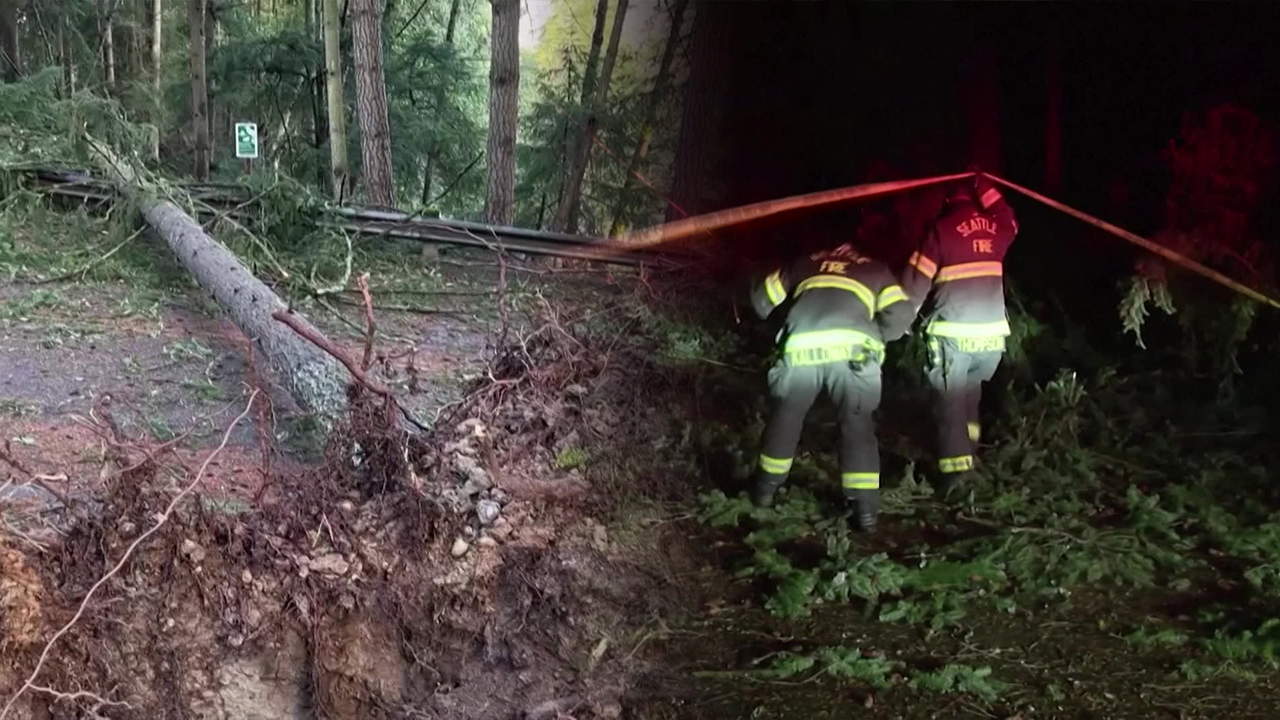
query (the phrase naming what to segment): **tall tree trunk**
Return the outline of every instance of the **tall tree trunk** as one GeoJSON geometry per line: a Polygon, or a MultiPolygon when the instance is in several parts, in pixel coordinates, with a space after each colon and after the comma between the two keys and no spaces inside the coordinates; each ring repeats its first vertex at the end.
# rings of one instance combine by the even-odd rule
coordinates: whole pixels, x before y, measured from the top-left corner
{"type": "MultiPolygon", "coordinates": [[[[432,198],[431,193],[435,168],[438,158],[438,148],[433,146],[429,152],[423,174],[423,187],[421,199],[421,204],[425,210],[432,198]]],[[[445,42],[449,47],[453,47],[456,28],[460,7],[460,0],[452,0],[446,27],[445,42]]]]}
{"type": "Polygon", "coordinates": [[[105,10],[103,23],[102,40],[105,74],[105,80],[108,90],[114,90],[116,85],[116,73],[114,31],[114,15],[117,8],[107,6],[105,2],[101,5],[105,10]]]}
{"type": "Polygon", "coordinates": [[[65,13],[60,16],[60,30],[62,34],[62,46],[65,82],[68,96],[74,95],[77,89],[78,73],[73,50],[66,38],[67,27],[70,22],[65,13]]]}
{"type": "MultiPolygon", "coordinates": [[[[1045,152],[1044,183],[1045,191],[1054,195],[1061,189],[1062,175],[1062,84],[1061,46],[1059,37],[1055,29],[1051,29],[1045,45],[1046,58],[1044,131],[1045,152]]],[[[1057,27],[1050,23],[1050,28],[1057,27]]]]}
{"type": "Polygon", "coordinates": [[[619,0],[615,15],[608,47],[595,91],[595,97],[591,99],[585,128],[576,148],[573,164],[571,168],[565,195],[553,219],[551,231],[577,233],[582,184],[588,166],[598,127],[598,111],[606,100],[619,48],[622,28],[628,7],[628,0],[619,0]]]}
{"type": "Polygon", "coordinates": [[[162,0],[152,0],[151,70],[152,74],[153,106],[152,110],[154,127],[152,139],[152,160],[159,162],[162,112],[162,84],[163,56],[162,51],[163,23],[162,0]]]}
{"type": "MultiPolygon", "coordinates": [[[[696,215],[723,206],[723,200],[713,197],[710,180],[715,162],[714,148],[723,126],[723,109],[727,100],[723,73],[725,65],[735,49],[730,43],[732,35],[724,27],[732,21],[732,6],[724,3],[703,3],[696,5],[690,52],[690,69],[683,96],[683,106],[674,163],[671,196],[674,204],[690,215],[696,215]]],[[[669,204],[665,219],[668,223],[684,216],[669,204]]]]}
{"type": "Polygon", "coordinates": [[[445,40],[448,45],[453,46],[455,34],[460,8],[460,0],[452,0],[449,15],[447,21],[445,40]]]}
{"type": "Polygon", "coordinates": [[[60,13],[56,16],[57,28],[57,50],[62,71],[62,98],[68,98],[74,92],[71,68],[71,60],[69,56],[66,38],[66,28],[67,22],[66,13],[60,13]]]}
{"type": "Polygon", "coordinates": [[[217,84],[215,79],[207,73],[208,66],[213,62],[217,39],[218,29],[218,20],[216,14],[216,0],[205,0],[207,12],[204,31],[205,43],[206,89],[208,101],[207,108],[207,118],[209,129],[209,160],[211,168],[217,166],[216,156],[217,140],[219,133],[217,94],[217,84]]]}
{"type": "MultiPolygon", "coordinates": [[[[573,158],[572,170],[576,170],[579,152],[583,150],[583,144],[590,141],[584,128],[596,114],[591,105],[594,100],[597,81],[597,73],[604,36],[604,29],[608,12],[608,0],[598,0],[590,48],[584,69],[578,111],[574,114],[579,124],[579,131],[571,134],[565,147],[561,150],[562,158],[573,158]]],[[[555,215],[552,220],[552,228],[560,230],[571,221],[576,225],[577,207],[565,209],[569,212],[563,212],[565,191],[570,182],[564,177],[557,202],[555,215]]],[[[584,150],[589,158],[591,148],[588,144],[584,150]]],[[[570,58],[566,47],[566,62],[570,58]]],[[[625,3],[620,8],[625,14],[625,3]]]]}
{"type": "Polygon", "coordinates": [[[684,14],[688,5],[688,0],[674,0],[671,25],[661,61],[645,111],[640,140],[629,162],[626,173],[623,178],[623,185],[613,211],[609,235],[615,237],[622,233],[626,193],[630,190],[633,178],[647,154],[650,146],[658,110],[666,92],[671,68],[683,23],[684,14]]]}
{"type": "Polygon", "coordinates": [[[331,151],[331,167],[334,198],[339,201],[345,196],[349,173],[347,155],[340,40],[341,22],[339,15],[339,0],[323,0],[323,17],[325,48],[325,63],[329,126],[329,139],[331,151]]]}
{"type": "Polygon", "coordinates": [[[489,119],[487,150],[488,175],[484,215],[487,223],[495,225],[510,225],[514,220],[514,208],[519,81],[519,38],[520,0],[490,0],[492,8],[489,119]]]}
{"type": "Polygon", "coordinates": [[[210,154],[209,149],[209,127],[207,119],[207,96],[204,27],[206,15],[206,0],[188,0],[188,16],[191,40],[190,47],[192,73],[191,84],[191,118],[194,137],[194,173],[196,181],[207,181],[209,177],[210,154]]]}
{"type": "Polygon", "coordinates": [[[21,51],[17,12],[18,0],[0,0],[0,52],[3,56],[0,60],[3,66],[3,79],[8,82],[16,82],[22,74],[21,51]]]}
{"type": "Polygon", "coordinates": [[[396,206],[396,195],[391,154],[389,123],[383,60],[382,27],[383,0],[353,0],[353,22],[352,26],[358,118],[361,130],[362,174],[368,202],[374,205],[392,208],[396,206]]]}
{"type": "MultiPolygon", "coordinates": [[[[323,57],[319,66],[308,68],[308,97],[312,107],[312,128],[313,134],[312,145],[318,157],[328,131],[325,114],[325,102],[323,85],[321,81],[324,72],[323,65],[323,57]]],[[[308,41],[323,47],[323,35],[320,29],[322,25],[318,18],[319,0],[304,0],[304,8],[308,41]]],[[[329,177],[323,166],[318,164],[318,181],[323,186],[329,177]]]]}
{"type": "MultiPolygon", "coordinates": [[[[320,50],[317,65],[311,69],[310,85],[313,108],[313,143],[317,158],[321,157],[321,152],[329,133],[326,96],[324,48],[325,42],[321,4],[322,0],[306,0],[310,21],[308,36],[320,50]]],[[[331,169],[318,161],[317,166],[317,178],[321,187],[330,182],[331,169]]]]}
{"type": "Polygon", "coordinates": [[[584,70],[581,97],[581,104],[585,106],[594,98],[597,71],[604,37],[604,31],[608,10],[608,0],[598,0],[590,46],[586,64],[584,70]]]}

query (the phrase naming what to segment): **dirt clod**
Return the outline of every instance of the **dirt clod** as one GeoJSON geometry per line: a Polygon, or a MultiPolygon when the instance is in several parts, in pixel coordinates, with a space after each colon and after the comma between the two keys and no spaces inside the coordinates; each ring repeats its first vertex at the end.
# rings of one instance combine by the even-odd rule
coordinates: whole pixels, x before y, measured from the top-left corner
{"type": "Polygon", "coordinates": [[[461,538],[457,538],[452,545],[451,553],[454,558],[459,558],[465,555],[468,551],[470,547],[469,543],[465,540],[461,538]]]}
{"type": "Polygon", "coordinates": [[[344,575],[350,566],[346,559],[340,554],[336,553],[330,553],[317,558],[313,558],[310,562],[310,569],[315,572],[337,575],[344,575]]]}

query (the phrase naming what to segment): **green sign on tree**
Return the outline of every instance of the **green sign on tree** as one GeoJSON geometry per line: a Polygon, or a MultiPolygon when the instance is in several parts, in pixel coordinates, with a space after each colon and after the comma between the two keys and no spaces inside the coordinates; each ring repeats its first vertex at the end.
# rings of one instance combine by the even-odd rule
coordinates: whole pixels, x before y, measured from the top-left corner
{"type": "Polygon", "coordinates": [[[235,128],[236,158],[257,158],[259,154],[258,149],[258,142],[257,127],[255,123],[236,123],[235,128]]]}

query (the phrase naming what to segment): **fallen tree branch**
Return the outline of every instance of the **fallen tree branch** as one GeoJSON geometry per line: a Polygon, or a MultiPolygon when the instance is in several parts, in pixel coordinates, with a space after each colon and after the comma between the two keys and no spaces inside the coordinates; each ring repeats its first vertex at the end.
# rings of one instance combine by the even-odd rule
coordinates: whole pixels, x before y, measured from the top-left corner
{"type": "Polygon", "coordinates": [[[363,298],[365,307],[367,327],[363,357],[361,365],[362,370],[367,372],[371,364],[373,344],[376,327],[373,305],[368,282],[369,275],[366,271],[356,281],[363,298]]]}
{"type": "Polygon", "coordinates": [[[393,393],[387,388],[369,378],[348,355],[329,340],[313,330],[287,311],[277,311],[271,316],[276,320],[292,328],[298,335],[311,342],[340,362],[362,386],[381,396],[390,404],[397,408],[408,422],[424,431],[429,429],[412,417],[410,413],[398,403],[393,393]]]}
{"type": "Polygon", "coordinates": [[[170,502],[154,524],[131,543],[114,567],[104,575],[89,589],[72,618],[54,634],[42,651],[35,667],[20,688],[8,701],[0,712],[0,720],[5,720],[17,700],[26,692],[37,687],[35,681],[48,659],[50,652],[59,639],[65,635],[84,614],[90,601],[96,592],[121,570],[138,546],[165,525],[179,502],[198,485],[211,461],[223,450],[229,441],[232,432],[242,419],[247,416],[259,391],[255,389],[251,394],[245,408],[227,427],[220,443],[206,458],[193,478],[170,502]]]}
{"type": "Polygon", "coordinates": [[[46,480],[52,480],[67,481],[66,475],[52,476],[34,473],[21,464],[12,454],[10,441],[6,439],[4,443],[4,450],[0,452],[0,460],[27,477],[38,486],[55,497],[61,503],[64,508],[69,507],[69,501],[66,496],[48,485],[46,480]]]}
{"type": "Polygon", "coordinates": [[[343,364],[358,382],[370,390],[386,398],[394,400],[394,396],[389,389],[368,378],[358,365],[344,352],[329,340],[301,322],[298,317],[288,311],[278,310],[271,315],[274,319],[290,327],[299,335],[323,350],[343,364]]]}

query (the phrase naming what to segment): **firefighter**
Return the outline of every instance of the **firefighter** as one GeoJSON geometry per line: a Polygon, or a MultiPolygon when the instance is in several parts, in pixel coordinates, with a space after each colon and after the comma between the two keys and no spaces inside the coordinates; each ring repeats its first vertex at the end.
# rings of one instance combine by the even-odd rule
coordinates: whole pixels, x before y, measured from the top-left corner
{"type": "Polygon", "coordinates": [[[974,452],[981,435],[979,408],[983,383],[990,380],[1000,364],[1010,330],[1004,303],[1003,260],[1019,229],[1014,212],[993,184],[979,170],[974,179],[957,185],[948,194],[942,212],[927,228],[922,244],[910,257],[900,280],[916,313],[931,298],[922,321],[928,352],[927,376],[934,392],[937,428],[938,478],[935,489],[945,498],[964,485],[975,464],[974,452]]]}
{"type": "Polygon", "coordinates": [[[789,474],[806,415],[820,392],[825,391],[839,409],[842,443],[839,455],[842,487],[846,498],[857,506],[858,525],[864,530],[873,530],[879,509],[879,453],[872,415],[881,398],[881,365],[885,343],[902,337],[915,317],[906,295],[886,265],[860,253],[850,243],[802,257],[769,274],[752,292],[753,309],[763,320],[790,300],[778,338],[782,354],[767,376],[773,409],[763,436],[752,499],[760,506],[771,506],[775,494],[789,474]]]}

